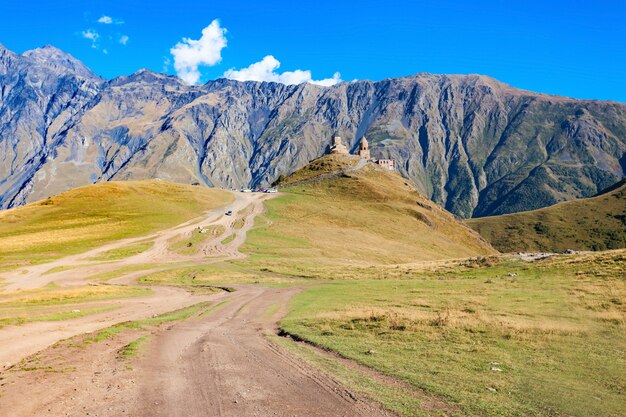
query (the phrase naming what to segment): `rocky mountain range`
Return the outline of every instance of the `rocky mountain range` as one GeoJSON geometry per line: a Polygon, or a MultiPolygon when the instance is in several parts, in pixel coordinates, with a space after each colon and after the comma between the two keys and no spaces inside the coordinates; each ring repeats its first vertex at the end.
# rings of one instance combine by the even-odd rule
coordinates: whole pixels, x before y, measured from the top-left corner
{"type": "Polygon", "coordinates": [[[154,178],[224,187],[262,186],[324,154],[333,134],[340,134],[349,148],[355,150],[361,137],[367,136],[374,157],[395,159],[400,173],[436,202],[461,217],[475,217],[534,209],[575,198],[591,196],[623,178],[626,167],[626,103],[576,100],[519,90],[486,76],[417,74],[413,76],[379,81],[358,81],[325,87],[309,84],[289,85],[220,79],[192,87],[177,78],[143,70],[128,76],[105,81],[71,56],[49,45],[18,55],[0,45],[0,208],[22,205],[75,187],[100,181],[154,178]]]}

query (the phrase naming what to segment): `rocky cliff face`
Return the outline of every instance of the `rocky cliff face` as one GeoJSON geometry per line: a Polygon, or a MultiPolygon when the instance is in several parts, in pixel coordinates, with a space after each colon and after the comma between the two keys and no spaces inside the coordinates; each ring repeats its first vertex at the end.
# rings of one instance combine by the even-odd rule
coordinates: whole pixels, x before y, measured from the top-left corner
{"type": "Polygon", "coordinates": [[[183,182],[197,182],[224,187],[268,185],[282,173],[289,173],[324,153],[335,131],[342,136],[350,149],[356,149],[360,137],[366,134],[374,157],[395,158],[400,171],[435,201],[462,217],[499,214],[537,208],[572,198],[590,196],[623,178],[626,167],[626,104],[575,100],[521,91],[484,76],[437,75],[425,74],[377,82],[361,81],[328,87],[217,80],[201,86],[189,86],[175,78],[142,70],[130,76],[104,82],[72,57],[49,46],[19,55],[0,47],[0,206],[5,208],[40,199],[76,186],[112,179],[160,178],[183,182]]]}

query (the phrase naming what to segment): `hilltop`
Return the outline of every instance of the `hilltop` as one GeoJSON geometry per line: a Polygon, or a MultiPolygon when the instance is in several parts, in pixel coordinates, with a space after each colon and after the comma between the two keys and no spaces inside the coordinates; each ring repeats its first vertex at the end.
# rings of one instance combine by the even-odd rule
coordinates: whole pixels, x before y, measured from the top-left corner
{"type": "Polygon", "coordinates": [[[242,251],[251,254],[251,259],[244,262],[281,269],[295,267],[302,271],[319,269],[326,265],[378,265],[494,254],[494,250],[482,238],[453,215],[428,199],[406,180],[396,173],[371,163],[364,164],[357,156],[327,155],[314,161],[286,178],[280,189],[282,195],[266,202],[267,210],[264,221],[259,221],[259,228],[250,232],[242,251]]]}
{"type": "Polygon", "coordinates": [[[400,173],[429,198],[460,217],[479,217],[540,208],[575,198],[590,197],[623,177],[626,148],[626,104],[611,102],[577,100],[523,91],[482,75],[441,75],[424,73],[374,82],[365,80],[323,87],[306,83],[294,86],[268,82],[242,82],[220,79],[192,87],[176,78],[143,70],[129,76],[104,81],[71,56],[49,46],[19,55],[0,47],[0,147],[0,208],[15,207],[94,182],[157,178],[227,188],[267,186],[283,174],[288,175],[324,153],[333,134],[342,136],[349,150],[354,150],[363,135],[369,139],[372,157],[395,160],[400,173]]]}
{"type": "Polygon", "coordinates": [[[622,181],[598,196],[558,204],[543,209],[519,213],[468,220],[467,224],[480,233],[496,248],[503,252],[530,251],[548,251],[561,252],[569,249],[576,250],[600,250],[626,248],[626,181],[622,181]]]}

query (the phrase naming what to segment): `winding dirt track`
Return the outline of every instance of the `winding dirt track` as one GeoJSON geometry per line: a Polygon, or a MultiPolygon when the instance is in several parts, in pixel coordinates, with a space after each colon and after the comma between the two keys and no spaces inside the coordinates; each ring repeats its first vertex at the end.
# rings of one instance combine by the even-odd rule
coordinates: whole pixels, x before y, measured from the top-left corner
{"type": "MultiPolygon", "coordinates": [[[[15,366],[0,373],[0,415],[25,416],[371,416],[391,415],[383,409],[370,403],[272,343],[265,335],[275,332],[278,320],[285,314],[288,301],[300,288],[271,288],[241,285],[234,292],[200,296],[173,287],[155,287],[152,296],[123,300],[123,307],[114,311],[61,322],[33,323],[18,327],[8,326],[0,330],[0,363],[8,367],[21,360],[34,365],[30,371],[15,366]],[[136,338],[137,334],[121,335],[112,340],[78,348],[70,340],[48,347],[62,339],[103,328],[123,321],[138,319],[188,306],[207,299],[213,303],[216,310],[155,330],[139,357],[129,363],[118,360],[119,349],[136,338]],[[62,372],[47,372],[50,368],[62,372]]],[[[41,265],[4,277],[11,288],[32,288],[54,282],[63,285],[83,285],[87,276],[135,264],[175,262],[207,263],[242,257],[238,250],[255,218],[263,210],[262,201],[268,196],[237,194],[235,202],[228,207],[238,216],[223,216],[224,208],[214,210],[195,220],[151,236],[155,243],[149,251],[121,261],[99,264],[88,260],[99,253],[143,239],[132,239],[108,245],[88,253],[41,265]],[[199,226],[219,225],[226,227],[226,233],[205,243],[196,256],[182,256],[168,251],[168,240],[187,235],[199,226]],[[43,274],[54,267],[70,265],[81,267],[54,274],[43,274]],[[235,237],[226,246],[219,243],[231,233],[235,237]],[[245,219],[243,227],[234,229],[237,218],[245,219]]],[[[116,280],[117,283],[132,283],[142,272],[128,274],[116,280]]]]}
{"type": "MultiPolygon", "coordinates": [[[[4,291],[39,288],[53,282],[62,286],[80,286],[89,283],[90,276],[136,265],[155,264],[155,268],[123,274],[118,278],[108,281],[113,284],[132,284],[141,276],[173,267],[182,267],[186,265],[215,263],[244,257],[237,249],[245,240],[247,231],[253,227],[255,217],[263,211],[263,202],[269,195],[234,193],[235,201],[226,207],[233,211],[233,216],[224,216],[225,207],[219,207],[181,225],[147,236],[114,242],[82,254],[70,256],[48,263],[20,269],[0,276],[6,284],[4,291]],[[206,227],[214,225],[224,226],[225,232],[218,237],[204,241],[195,256],[185,256],[169,251],[169,240],[186,238],[198,227],[206,227]],[[154,245],[147,251],[121,260],[103,263],[92,259],[104,252],[144,240],[154,240],[154,245]],[[59,267],[73,269],[47,274],[51,269],[59,267]],[[234,239],[226,245],[221,244],[222,239],[232,235],[234,239]],[[237,230],[233,227],[240,218],[244,225],[237,230]]],[[[0,329],[0,367],[5,368],[65,338],[100,329],[125,321],[139,319],[185,307],[203,301],[209,300],[212,296],[197,296],[179,288],[159,286],[151,286],[153,293],[149,296],[124,300],[120,309],[58,322],[34,322],[19,326],[7,326],[0,329]]],[[[80,309],[86,309],[102,306],[102,302],[81,304],[80,309]]]]}

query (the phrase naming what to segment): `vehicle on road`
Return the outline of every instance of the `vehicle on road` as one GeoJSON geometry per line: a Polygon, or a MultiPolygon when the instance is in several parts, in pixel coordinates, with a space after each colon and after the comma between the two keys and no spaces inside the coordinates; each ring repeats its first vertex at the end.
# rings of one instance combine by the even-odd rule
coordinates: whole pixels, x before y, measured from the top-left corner
{"type": "Polygon", "coordinates": [[[247,189],[242,189],[241,192],[246,193],[251,193],[252,191],[251,189],[245,188],[247,189]]]}
{"type": "Polygon", "coordinates": [[[229,210],[225,212],[225,215],[230,216],[232,216],[233,213],[232,210],[229,210]]]}
{"type": "Polygon", "coordinates": [[[277,193],[277,189],[275,188],[270,188],[264,191],[266,193],[277,193]]]}

